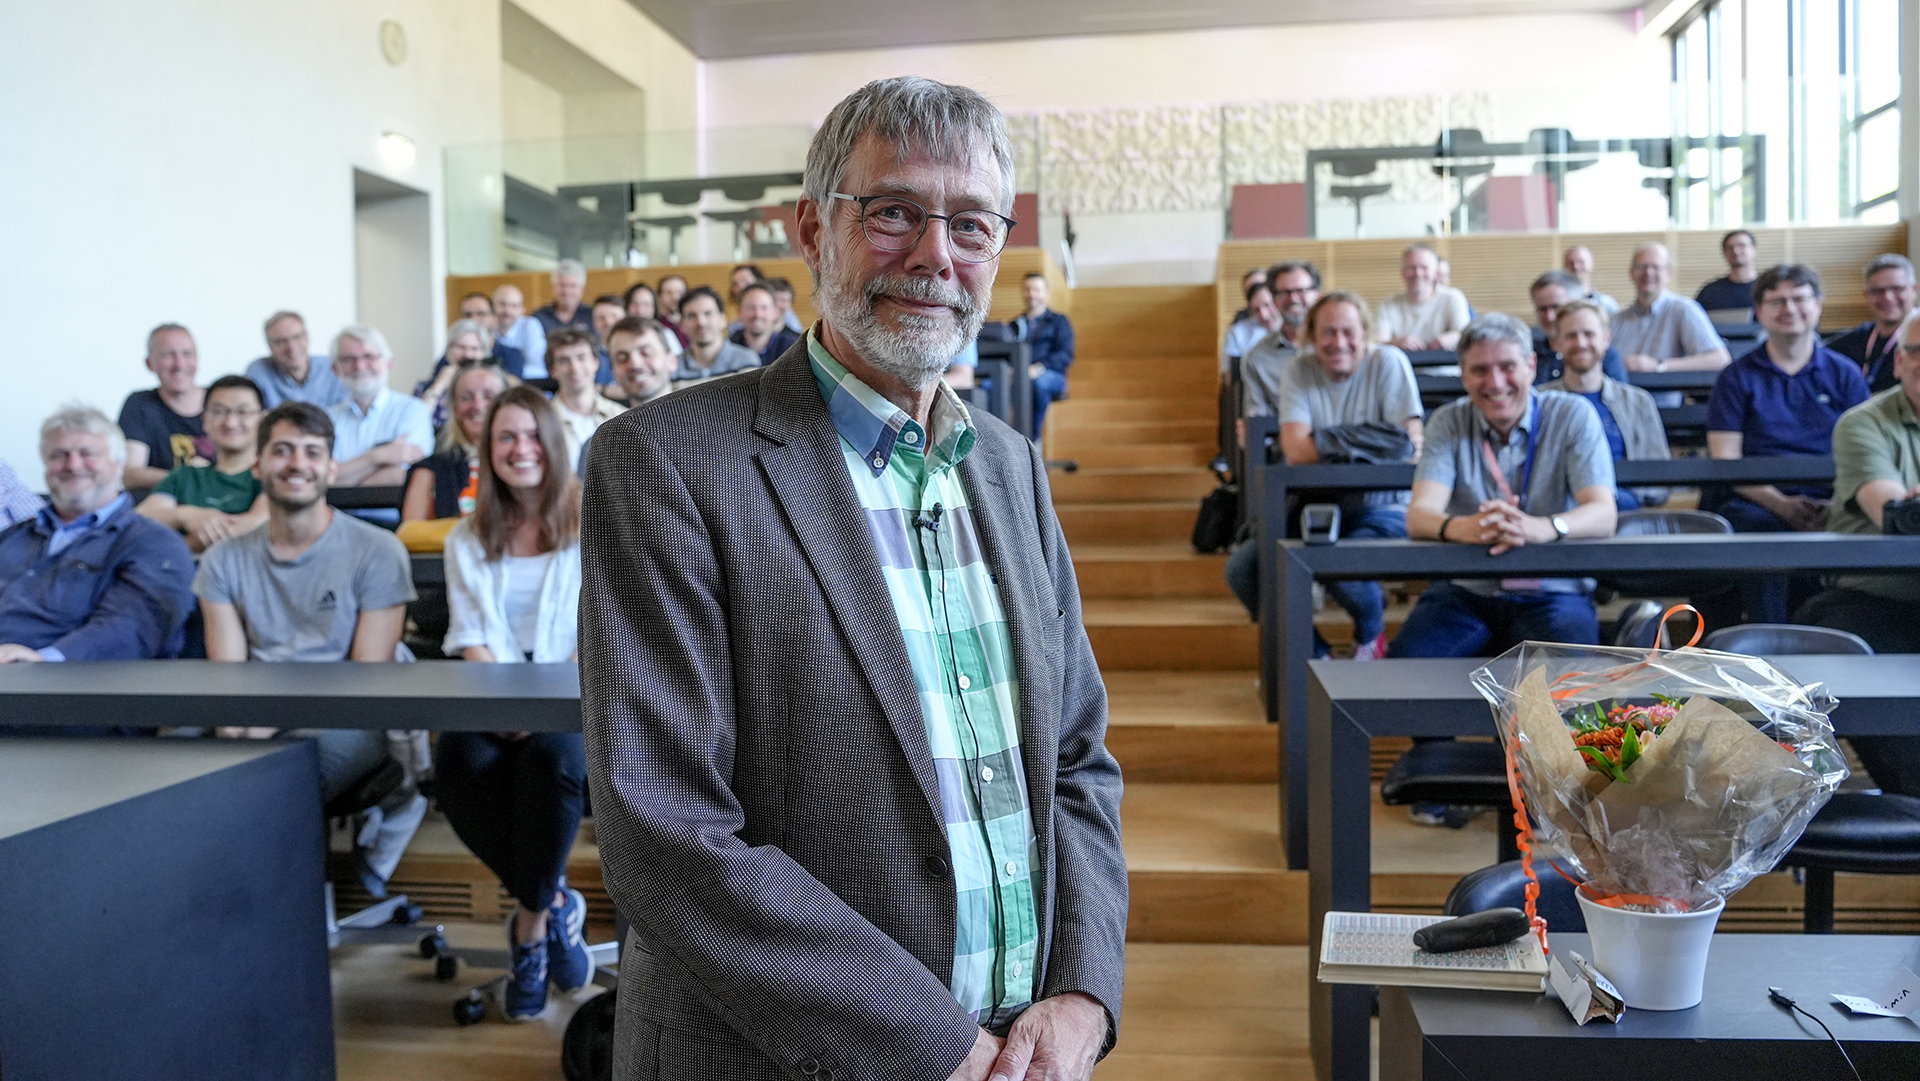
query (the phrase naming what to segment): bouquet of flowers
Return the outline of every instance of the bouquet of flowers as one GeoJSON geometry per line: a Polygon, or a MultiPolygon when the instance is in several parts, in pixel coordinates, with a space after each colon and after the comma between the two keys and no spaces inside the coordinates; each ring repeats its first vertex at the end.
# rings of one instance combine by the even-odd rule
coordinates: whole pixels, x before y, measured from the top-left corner
{"type": "Polygon", "coordinates": [[[1713,905],[1775,866],[1848,772],[1827,716],[1836,703],[1817,685],[1806,688],[1759,658],[1691,648],[1667,651],[1549,644],[1528,642],[1473,672],[1473,684],[1491,704],[1507,756],[1527,856],[1534,838],[1565,855],[1599,903],[1649,912],[1682,913],[1713,905]]]}

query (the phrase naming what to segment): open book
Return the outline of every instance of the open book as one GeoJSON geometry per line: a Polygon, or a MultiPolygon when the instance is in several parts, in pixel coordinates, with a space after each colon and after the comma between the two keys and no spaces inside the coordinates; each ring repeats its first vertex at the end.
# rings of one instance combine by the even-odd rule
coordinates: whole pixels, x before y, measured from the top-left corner
{"type": "Polygon", "coordinates": [[[1325,913],[1318,974],[1320,982],[1396,986],[1418,986],[1535,992],[1541,992],[1549,969],[1537,936],[1531,933],[1499,946],[1435,954],[1422,951],[1412,943],[1413,931],[1448,917],[1339,912],[1325,913]]]}

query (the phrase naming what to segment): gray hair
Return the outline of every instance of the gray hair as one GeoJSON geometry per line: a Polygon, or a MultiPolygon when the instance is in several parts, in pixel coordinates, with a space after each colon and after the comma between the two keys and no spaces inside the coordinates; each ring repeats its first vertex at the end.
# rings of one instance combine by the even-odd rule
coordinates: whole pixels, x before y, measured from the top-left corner
{"type": "Polygon", "coordinates": [[[1577,296],[1581,294],[1582,290],[1578,280],[1572,273],[1563,270],[1555,269],[1546,271],[1536,278],[1530,287],[1529,293],[1535,293],[1549,286],[1558,285],[1568,291],[1570,295],[1577,296]]]}
{"type": "Polygon", "coordinates": [[[1434,246],[1424,242],[1414,242],[1403,249],[1402,260],[1416,252],[1425,252],[1434,256],[1437,262],[1442,260],[1434,246]]]}
{"type": "Polygon", "coordinates": [[[467,319],[459,319],[449,326],[446,339],[450,343],[465,334],[475,334],[480,342],[483,352],[490,353],[494,345],[493,335],[478,321],[467,319]]]}
{"type": "Polygon", "coordinates": [[[1533,333],[1530,327],[1513,317],[1500,312],[1488,312],[1477,317],[1461,332],[1456,353],[1464,361],[1470,349],[1476,344],[1509,342],[1517,346],[1522,354],[1530,357],[1534,355],[1533,333]]]}
{"type": "Polygon", "coordinates": [[[52,437],[61,432],[79,431],[104,436],[107,442],[110,460],[122,465],[126,462],[126,441],[122,429],[98,409],[78,403],[73,403],[62,407],[46,419],[40,429],[40,449],[43,459],[52,437]]]}
{"type": "Polygon", "coordinates": [[[336,358],[340,355],[342,339],[351,339],[372,350],[384,358],[391,359],[393,355],[388,341],[378,329],[370,325],[362,324],[350,324],[336,334],[331,344],[331,355],[336,358]]]}
{"type": "Polygon", "coordinates": [[[1904,256],[1892,253],[1876,256],[1865,268],[1864,277],[1869,279],[1876,273],[1887,270],[1900,270],[1905,272],[1911,282],[1915,276],[1914,266],[1911,261],[1904,256]]]}
{"type": "Polygon", "coordinates": [[[1004,115],[990,100],[971,88],[944,84],[914,75],[873,81],[842,100],[831,111],[809,145],[804,174],[803,193],[825,209],[832,192],[837,189],[857,143],[869,133],[895,148],[896,161],[904,161],[908,153],[916,150],[942,162],[971,164],[982,141],[990,148],[1001,177],[1002,210],[1010,212],[1014,196],[1014,163],[1004,115]]]}
{"type": "Polygon", "coordinates": [[[579,281],[584,283],[586,279],[586,269],[580,261],[573,259],[561,259],[556,263],[552,273],[552,278],[557,281],[564,278],[579,281]]]}
{"type": "Polygon", "coordinates": [[[150,331],[147,337],[147,354],[150,358],[153,354],[154,343],[158,336],[166,332],[175,331],[187,334],[191,338],[191,332],[183,325],[176,323],[169,322],[157,325],[150,331]]]}
{"type": "Polygon", "coordinates": [[[271,326],[285,319],[291,319],[301,324],[303,331],[305,327],[304,318],[298,313],[291,310],[280,310],[269,316],[263,324],[263,333],[270,333],[271,326]]]}

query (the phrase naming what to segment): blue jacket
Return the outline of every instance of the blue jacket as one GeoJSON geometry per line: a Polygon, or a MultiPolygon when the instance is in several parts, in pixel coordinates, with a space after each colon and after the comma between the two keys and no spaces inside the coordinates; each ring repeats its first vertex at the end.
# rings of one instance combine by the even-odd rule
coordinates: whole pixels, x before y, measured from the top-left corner
{"type": "Polygon", "coordinates": [[[142,659],[177,655],[184,644],[184,626],[195,604],[191,588],[195,562],[183,539],[171,529],[137,514],[130,504],[53,556],[47,555],[51,532],[35,517],[0,532],[0,641],[38,649],[53,646],[71,660],[142,659]]]}
{"type": "Polygon", "coordinates": [[[1030,346],[1032,360],[1064,376],[1074,359],[1075,349],[1074,331],[1068,317],[1049,309],[1037,320],[1031,320],[1024,314],[1016,318],[1012,324],[1017,340],[1026,341],[1030,346]]]}

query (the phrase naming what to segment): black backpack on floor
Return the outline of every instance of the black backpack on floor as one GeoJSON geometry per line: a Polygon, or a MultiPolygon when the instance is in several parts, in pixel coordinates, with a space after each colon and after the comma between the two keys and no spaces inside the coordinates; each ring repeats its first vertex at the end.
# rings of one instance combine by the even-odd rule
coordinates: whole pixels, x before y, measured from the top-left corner
{"type": "Polygon", "coordinates": [[[561,1051],[561,1064],[566,1081],[610,1081],[612,1073],[613,1045],[617,989],[610,989],[582,1004],[571,1019],[564,1033],[561,1051]]]}

